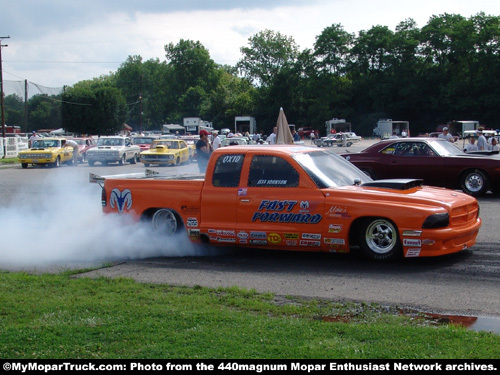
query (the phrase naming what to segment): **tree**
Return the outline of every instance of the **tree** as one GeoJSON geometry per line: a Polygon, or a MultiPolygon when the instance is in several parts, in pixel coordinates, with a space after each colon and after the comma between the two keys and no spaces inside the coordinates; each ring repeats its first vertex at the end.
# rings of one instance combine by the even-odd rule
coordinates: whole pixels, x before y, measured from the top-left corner
{"type": "Polygon", "coordinates": [[[269,86],[282,69],[286,66],[295,62],[299,52],[298,47],[292,37],[287,37],[278,32],[270,30],[264,30],[249,38],[250,47],[242,47],[240,50],[244,56],[236,65],[242,74],[252,82],[260,86],[269,86]]]}
{"type": "Polygon", "coordinates": [[[84,81],[67,90],[63,95],[62,117],[63,121],[63,126],[67,131],[84,134],[101,135],[115,134],[121,130],[127,117],[127,107],[125,99],[119,90],[104,83],[100,83],[84,81]]]}

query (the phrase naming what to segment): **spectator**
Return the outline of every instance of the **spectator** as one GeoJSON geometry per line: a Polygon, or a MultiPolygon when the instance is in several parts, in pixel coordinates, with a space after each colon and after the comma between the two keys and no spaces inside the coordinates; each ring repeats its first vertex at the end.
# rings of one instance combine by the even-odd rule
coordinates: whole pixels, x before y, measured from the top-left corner
{"type": "Polygon", "coordinates": [[[272,145],[276,144],[276,137],[277,127],[274,127],[273,129],[273,133],[270,134],[267,138],[268,143],[272,145]]]}
{"type": "Polygon", "coordinates": [[[442,129],[442,133],[438,136],[438,138],[442,138],[447,140],[451,142],[453,142],[455,141],[453,136],[449,133],[449,131],[447,127],[445,127],[442,129]]]}
{"type": "Polygon", "coordinates": [[[208,139],[209,132],[203,129],[199,131],[200,138],[196,144],[196,156],[199,168],[200,173],[205,173],[210,156],[211,152],[211,146],[208,139]]]}
{"type": "Polygon", "coordinates": [[[469,140],[469,144],[465,146],[464,151],[464,152],[469,153],[467,152],[477,151],[478,149],[477,145],[475,143],[475,137],[470,137],[469,140]]]}
{"type": "Polygon", "coordinates": [[[293,141],[296,142],[300,141],[300,137],[294,128],[292,131],[293,141]]]}
{"type": "Polygon", "coordinates": [[[494,135],[491,139],[491,144],[489,146],[489,150],[494,151],[499,151],[498,143],[496,138],[494,135]]]}
{"type": "Polygon", "coordinates": [[[30,148],[34,140],[38,139],[41,137],[35,132],[37,131],[32,131],[32,134],[29,139],[29,146],[30,148]]]}
{"type": "Polygon", "coordinates": [[[486,139],[482,132],[483,128],[479,128],[477,131],[478,138],[477,142],[477,146],[479,151],[487,150],[488,148],[486,139]]]}
{"type": "Polygon", "coordinates": [[[217,131],[213,131],[212,134],[212,150],[214,151],[221,146],[221,140],[219,136],[217,131]]]}

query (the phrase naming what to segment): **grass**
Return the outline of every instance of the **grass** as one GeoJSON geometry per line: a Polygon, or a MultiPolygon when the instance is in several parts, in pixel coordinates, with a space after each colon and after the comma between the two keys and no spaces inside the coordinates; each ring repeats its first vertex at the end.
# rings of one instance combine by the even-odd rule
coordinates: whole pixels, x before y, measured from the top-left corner
{"type": "Polygon", "coordinates": [[[58,359],[78,358],[95,359],[133,358],[264,359],[359,359],[435,359],[500,358],[500,335],[490,333],[469,331],[463,327],[435,325],[417,317],[401,315],[396,308],[358,303],[337,303],[329,301],[286,298],[237,288],[215,289],[139,283],[129,279],[106,279],[73,278],[71,273],[33,275],[24,273],[0,272],[1,301],[0,306],[0,358],[49,358],[58,359]]]}
{"type": "Polygon", "coordinates": [[[3,164],[9,164],[18,163],[18,159],[16,158],[6,158],[0,157],[0,165],[3,164]]]}

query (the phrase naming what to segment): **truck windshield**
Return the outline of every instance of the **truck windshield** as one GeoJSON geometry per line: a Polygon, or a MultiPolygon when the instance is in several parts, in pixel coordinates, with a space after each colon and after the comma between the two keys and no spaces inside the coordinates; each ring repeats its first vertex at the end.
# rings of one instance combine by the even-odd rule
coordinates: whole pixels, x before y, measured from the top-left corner
{"type": "Polygon", "coordinates": [[[336,187],[352,185],[358,181],[361,183],[372,181],[372,179],[352,164],[340,156],[329,150],[316,150],[310,152],[293,154],[292,156],[308,174],[318,186],[320,188],[336,187]]]}

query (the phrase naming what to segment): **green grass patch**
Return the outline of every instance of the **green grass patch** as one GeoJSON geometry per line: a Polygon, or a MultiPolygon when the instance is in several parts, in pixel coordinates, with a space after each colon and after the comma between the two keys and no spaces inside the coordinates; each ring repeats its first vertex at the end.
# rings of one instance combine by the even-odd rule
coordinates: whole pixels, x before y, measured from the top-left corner
{"type": "Polygon", "coordinates": [[[16,158],[6,158],[0,157],[0,164],[11,164],[18,163],[18,159],[16,158]]]}
{"type": "Polygon", "coordinates": [[[129,279],[87,278],[73,278],[71,273],[34,275],[30,274],[3,272],[0,276],[1,301],[0,306],[0,357],[5,359],[22,358],[100,358],[104,359],[125,358],[167,358],[290,359],[378,359],[428,359],[500,358],[500,335],[470,331],[463,327],[434,325],[419,317],[401,315],[396,308],[360,303],[337,303],[329,301],[286,298],[237,288],[215,289],[200,287],[193,288],[139,283],[129,279]]]}

